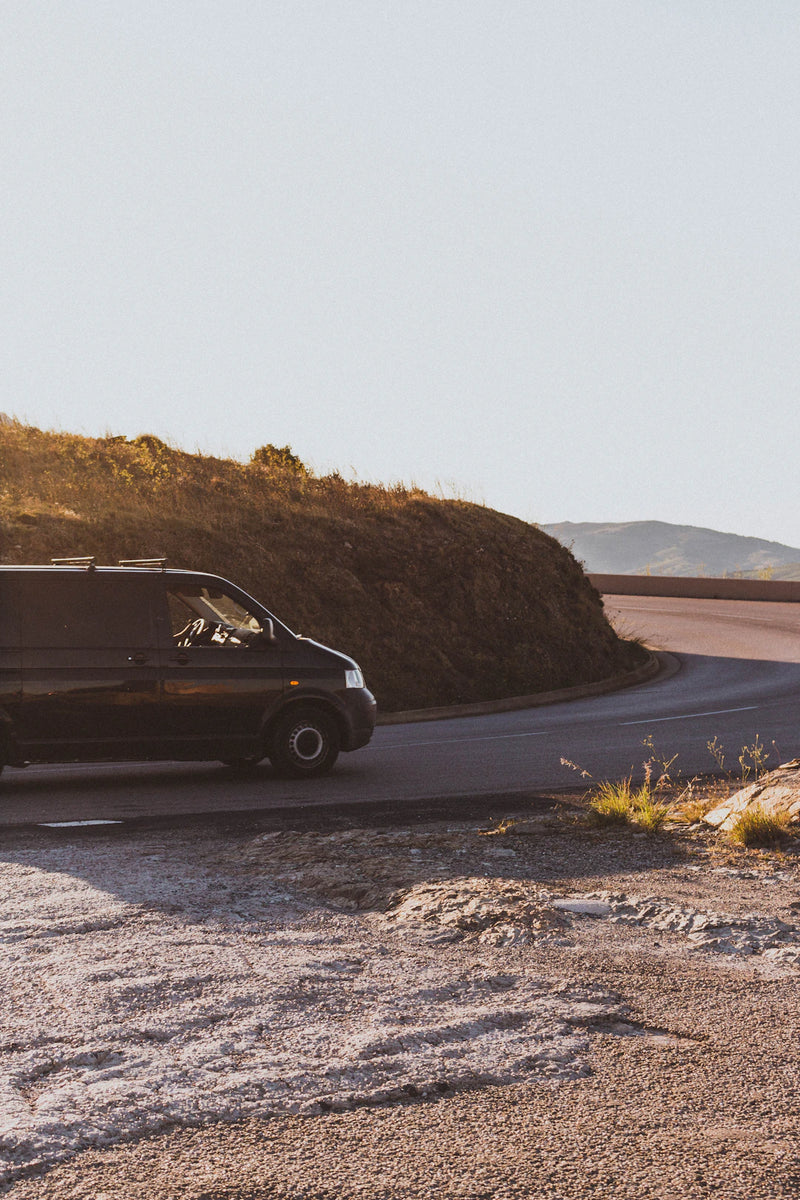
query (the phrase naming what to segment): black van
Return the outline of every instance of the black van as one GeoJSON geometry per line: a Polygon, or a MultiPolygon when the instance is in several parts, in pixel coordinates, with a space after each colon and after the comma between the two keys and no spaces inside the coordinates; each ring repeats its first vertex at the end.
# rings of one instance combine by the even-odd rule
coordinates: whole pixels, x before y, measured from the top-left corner
{"type": "Polygon", "coordinates": [[[240,588],[214,575],[166,568],[164,560],[132,560],[115,567],[97,567],[93,559],[58,559],[48,566],[0,566],[0,765],[22,766],[29,762],[148,760],[220,760],[232,765],[254,764],[267,755],[280,774],[303,777],[322,774],[332,767],[340,750],[353,751],[370,741],[377,707],[354,660],[306,638],[297,636],[240,588]]]}

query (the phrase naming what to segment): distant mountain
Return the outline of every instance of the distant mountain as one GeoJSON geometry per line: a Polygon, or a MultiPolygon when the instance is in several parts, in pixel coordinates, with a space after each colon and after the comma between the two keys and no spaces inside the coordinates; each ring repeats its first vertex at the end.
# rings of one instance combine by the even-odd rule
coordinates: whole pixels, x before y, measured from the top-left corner
{"type": "Polygon", "coordinates": [[[589,573],[724,577],[729,576],[764,576],[785,579],[800,579],[800,549],[779,543],[702,528],[655,521],[639,521],[626,523],[562,523],[542,525],[542,529],[568,547],[589,573]]]}

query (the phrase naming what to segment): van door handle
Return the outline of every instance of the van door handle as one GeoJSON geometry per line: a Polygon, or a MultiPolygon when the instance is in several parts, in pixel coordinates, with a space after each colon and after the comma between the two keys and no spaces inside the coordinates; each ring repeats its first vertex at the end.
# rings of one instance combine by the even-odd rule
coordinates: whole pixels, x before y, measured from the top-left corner
{"type": "Polygon", "coordinates": [[[189,656],[184,652],[179,652],[173,659],[169,660],[179,665],[186,665],[189,661],[189,656]]]}
{"type": "Polygon", "coordinates": [[[140,651],[131,656],[128,657],[128,661],[139,665],[143,665],[148,661],[145,653],[140,651]]]}

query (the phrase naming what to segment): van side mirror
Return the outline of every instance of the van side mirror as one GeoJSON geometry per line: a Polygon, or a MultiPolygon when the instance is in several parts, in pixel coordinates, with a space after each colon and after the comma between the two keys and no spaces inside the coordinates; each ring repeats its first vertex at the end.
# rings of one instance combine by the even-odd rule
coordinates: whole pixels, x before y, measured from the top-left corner
{"type": "Polygon", "coordinates": [[[262,649],[278,644],[278,640],[275,634],[273,621],[268,618],[264,623],[264,627],[262,631],[256,634],[248,640],[248,645],[253,648],[262,649]]]}

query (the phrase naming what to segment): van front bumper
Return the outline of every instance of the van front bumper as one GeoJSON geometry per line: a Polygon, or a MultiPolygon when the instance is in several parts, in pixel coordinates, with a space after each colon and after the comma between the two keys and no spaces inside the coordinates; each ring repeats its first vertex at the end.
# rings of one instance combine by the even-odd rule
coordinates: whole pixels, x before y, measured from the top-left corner
{"type": "Polygon", "coordinates": [[[341,750],[351,751],[362,747],[368,743],[372,736],[376,722],[377,706],[375,698],[367,688],[347,688],[340,694],[344,704],[344,713],[346,729],[342,739],[341,750]]]}

